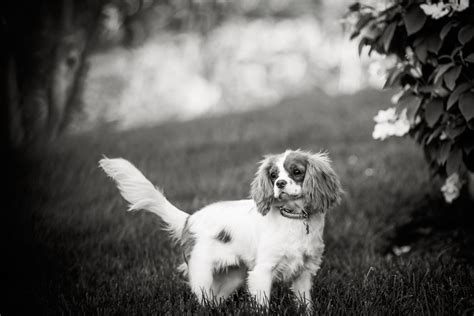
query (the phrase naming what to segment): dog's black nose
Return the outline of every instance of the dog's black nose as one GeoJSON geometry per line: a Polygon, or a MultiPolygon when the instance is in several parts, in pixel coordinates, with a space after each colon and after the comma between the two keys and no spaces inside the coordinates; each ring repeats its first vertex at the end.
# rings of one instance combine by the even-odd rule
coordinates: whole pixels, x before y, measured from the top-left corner
{"type": "Polygon", "coordinates": [[[279,180],[276,182],[276,186],[281,189],[285,187],[287,183],[285,180],[279,180]]]}

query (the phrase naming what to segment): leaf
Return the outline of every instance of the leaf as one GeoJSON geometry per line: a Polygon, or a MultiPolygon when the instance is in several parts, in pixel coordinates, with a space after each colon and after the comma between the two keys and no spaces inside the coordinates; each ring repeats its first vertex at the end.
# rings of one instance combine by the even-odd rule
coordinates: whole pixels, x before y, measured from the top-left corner
{"type": "Polygon", "coordinates": [[[459,125],[455,126],[454,124],[448,124],[448,125],[445,130],[446,133],[449,138],[454,139],[465,131],[466,127],[465,125],[459,125]]]}
{"type": "Polygon", "coordinates": [[[450,57],[451,55],[451,59],[455,59],[454,58],[456,55],[457,54],[463,49],[463,46],[459,46],[455,48],[452,51],[450,57]]]}
{"type": "Polygon", "coordinates": [[[460,135],[466,130],[466,126],[465,121],[461,114],[454,117],[452,115],[447,121],[445,126],[444,124],[444,130],[446,134],[449,138],[454,140],[454,139],[460,135]]]}
{"type": "Polygon", "coordinates": [[[469,63],[474,63],[474,53],[471,53],[471,54],[467,56],[464,60],[469,63]]]}
{"type": "Polygon", "coordinates": [[[390,72],[384,85],[383,88],[384,89],[389,88],[387,87],[392,87],[397,80],[398,80],[400,76],[403,72],[403,69],[396,67],[394,67],[390,72]]]}
{"type": "Polygon", "coordinates": [[[452,144],[452,141],[442,141],[439,146],[436,159],[439,164],[441,165],[445,163],[448,158],[452,144]]]}
{"type": "Polygon", "coordinates": [[[440,135],[444,128],[445,127],[440,124],[438,126],[431,134],[427,139],[426,142],[426,144],[430,144],[435,138],[439,138],[440,135]]]}
{"type": "Polygon", "coordinates": [[[349,11],[359,11],[361,7],[360,3],[358,2],[356,2],[352,4],[349,7],[349,11]]]}
{"type": "Polygon", "coordinates": [[[423,93],[427,93],[432,94],[434,91],[435,87],[432,85],[427,85],[423,86],[420,86],[418,90],[419,92],[423,93]]]}
{"type": "Polygon", "coordinates": [[[399,101],[399,108],[406,108],[407,112],[407,118],[412,125],[415,121],[415,118],[423,99],[412,94],[405,97],[399,101]]]}
{"type": "Polygon", "coordinates": [[[427,55],[427,45],[425,42],[421,42],[418,46],[415,47],[415,53],[419,60],[423,63],[427,62],[426,61],[427,55]]]}
{"type": "Polygon", "coordinates": [[[410,7],[403,17],[403,18],[408,35],[411,35],[417,32],[422,28],[425,23],[426,19],[426,16],[419,6],[415,4],[410,7]]]}
{"type": "Polygon", "coordinates": [[[448,174],[452,174],[458,172],[461,168],[462,163],[463,165],[462,157],[462,153],[461,149],[456,146],[453,146],[454,150],[451,151],[447,160],[446,166],[446,170],[448,174]]]}
{"type": "Polygon", "coordinates": [[[414,39],[413,44],[414,48],[415,47],[419,45],[426,40],[426,38],[422,36],[418,36],[418,37],[414,39]]]}
{"type": "Polygon", "coordinates": [[[458,39],[460,43],[464,45],[471,40],[474,36],[474,26],[472,25],[467,25],[463,27],[462,27],[459,32],[458,35],[458,39]]]}
{"type": "Polygon", "coordinates": [[[467,125],[470,130],[474,130],[474,121],[471,121],[467,122],[467,125]]]}
{"type": "Polygon", "coordinates": [[[468,121],[474,117],[474,93],[472,92],[464,92],[459,98],[459,108],[465,119],[468,121]]]}
{"type": "Polygon", "coordinates": [[[360,31],[356,30],[350,35],[350,40],[352,40],[358,36],[360,35],[360,31]]]}
{"type": "Polygon", "coordinates": [[[443,40],[452,28],[458,25],[459,23],[452,20],[450,20],[442,29],[440,33],[440,39],[443,40]]]}
{"type": "Polygon", "coordinates": [[[369,53],[368,51],[368,56],[370,57],[375,48],[376,48],[374,43],[371,43],[370,46],[369,53]]]}
{"type": "Polygon", "coordinates": [[[375,39],[380,39],[383,29],[377,26],[376,21],[374,21],[365,27],[365,31],[364,36],[373,41],[377,40],[375,39]]]}
{"type": "MultiPolygon", "coordinates": [[[[439,86],[435,86],[434,92],[433,90],[435,96],[441,97],[443,98],[449,95],[450,91],[446,89],[440,85],[439,86]]],[[[440,82],[441,84],[441,81],[440,82]]]]}
{"type": "Polygon", "coordinates": [[[428,124],[429,127],[433,127],[443,113],[444,105],[443,101],[440,99],[431,99],[425,106],[425,119],[428,124]]]}
{"type": "Polygon", "coordinates": [[[355,29],[360,31],[362,29],[367,25],[367,23],[373,19],[374,19],[373,15],[369,13],[367,14],[365,14],[361,15],[355,26],[355,29]]]}
{"type": "MultiPolygon", "coordinates": [[[[435,96],[438,96],[443,98],[449,95],[450,91],[443,86],[443,80],[439,80],[438,82],[434,83],[433,88],[434,86],[434,90],[433,91],[435,96]]],[[[432,73],[431,78],[434,74],[436,73],[432,73]]]]}
{"type": "Polygon", "coordinates": [[[410,97],[414,94],[413,93],[410,89],[404,89],[393,95],[391,100],[392,104],[400,104],[405,98],[410,97]]]}
{"type": "Polygon", "coordinates": [[[436,35],[434,34],[429,37],[426,39],[427,50],[436,54],[437,54],[439,50],[441,47],[442,43],[441,39],[436,35]]]}
{"type": "Polygon", "coordinates": [[[468,90],[471,86],[471,84],[467,83],[462,83],[452,92],[448,99],[447,106],[447,110],[448,110],[458,101],[460,94],[468,90]]]}
{"type": "Polygon", "coordinates": [[[472,137],[465,137],[462,142],[463,148],[466,153],[469,154],[474,150],[474,138],[472,137]]]}
{"type": "Polygon", "coordinates": [[[458,78],[460,73],[461,73],[462,68],[461,66],[457,66],[453,68],[452,68],[448,71],[446,73],[443,78],[446,85],[450,90],[453,90],[455,86],[457,78],[458,78]]]}
{"type": "Polygon", "coordinates": [[[358,48],[358,52],[360,57],[364,46],[368,44],[368,39],[366,38],[362,38],[359,43],[358,48]]]}
{"type": "Polygon", "coordinates": [[[434,83],[437,83],[443,74],[452,67],[455,65],[453,63],[450,63],[441,65],[435,70],[436,74],[436,75],[434,79],[434,83]]]}
{"type": "Polygon", "coordinates": [[[436,68],[437,66],[438,68],[439,63],[438,58],[434,56],[429,56],[426,61],[426,63],[427,63],[436,68]]]}
{"type": "Polygon", "coordinates": [[[396,29],[396,22],[391,22],[393,23],[389,24],[382,35],[383,45],[386,52],[388,52],[391,43],[396,29]]]}

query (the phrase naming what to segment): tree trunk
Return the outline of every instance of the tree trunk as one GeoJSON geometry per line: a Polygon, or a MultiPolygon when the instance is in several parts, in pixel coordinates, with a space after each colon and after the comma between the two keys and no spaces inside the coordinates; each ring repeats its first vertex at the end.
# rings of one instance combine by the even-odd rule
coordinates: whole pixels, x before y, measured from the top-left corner
{"type": "Polygon", "coordinates": [[[68,107],[68,103],[73,101],[71,97],[74,93],[75,84],[79,70],[83,65],[85,41],[85,37],[81,31],[76,31],[76,33],[64,35],[59,42],[56,51],[54,64],[55,64],[51,79],[50,102],[50,112],[48,126],[50,137],[55,138],[58,134],[65,119],[68,107]]]}
{"type": "Polygon", "coordinates": [[[102,9],[104,4],[104,0],[98,0],[91,14],[90,21],[87,30],[83,29],[78,33],[77,46],[77,52],[81,52],[77,56],[75,69],[74,72],[74,79],[71,85],[62,121],[59,127],[59,133],[64,132],[75,114],[82,110],[82,101],[81,97],[84,89],[86,76],[89,69],[88,57],[97,43],[100,32],[102,9]]]}
{"type": "Polygon", "coordinates": [[[23,140],[24,134],[21,124],[21,113],[19,107],[19,99],[18,90],[17,71],[16,64],[12,55],[7,56],[6,75],[6,87],[5,91],[6,97],[4,101],[8,104],[6,112],[6,116],[8,119],[5,126],[8,126],[7,134],[8,136],[7,142],[11,144],[13,147],[17,147],[21,144],[23,140]]]}
{"type": "Polygon", "coordinates": [[[23,143],[23,145],[33,142],[48,140],[57,136],[67,125],[71,113],[76,111],[75,107],[80,105],[81,86],[87,70],[86,59],[91,50],[100,22],[100,14],[105,0],[39,0],[31,2],[27,0],[16,0],[18,5],[6,6],[4,22],[6,33],[8,51],[3,55],[4,75],[3,98],[6,106],[4,110],[7,117],[5,130],[7,131],[9,142],[14,144],[23,143]]]}

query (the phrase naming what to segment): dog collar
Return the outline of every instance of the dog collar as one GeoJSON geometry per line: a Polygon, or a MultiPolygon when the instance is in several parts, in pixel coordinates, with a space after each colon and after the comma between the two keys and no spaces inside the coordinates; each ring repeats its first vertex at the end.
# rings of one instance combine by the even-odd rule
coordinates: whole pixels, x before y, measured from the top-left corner
{"type": "Polygon", "coordinates": [[[287,218],[294,219],[299,219],[303,220],[303,224],[305,225],[306,230],[306,234],[309,234],[309,225],[308,221],[309,217],[309,214],[304,208],[301,213],[296,213],[298,214],[293,213],[293,211],[283,207],[280,207],[280,214],[285,217],[287,218]]]}
{"type": "Polygon", "coordinates": [[[289,209],[283,207],[279,207],[281,208],[279,209],[282,216],[292,219],[305,219],[309,218],[309,214],[304,210],[300,213],[293,213],[293,211],[289,209]]]}

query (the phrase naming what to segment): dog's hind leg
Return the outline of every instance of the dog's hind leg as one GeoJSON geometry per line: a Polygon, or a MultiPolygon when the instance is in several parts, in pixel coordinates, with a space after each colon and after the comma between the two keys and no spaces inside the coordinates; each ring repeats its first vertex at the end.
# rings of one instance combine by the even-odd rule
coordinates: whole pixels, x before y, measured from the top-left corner
{"type": "Polygon", "coordinates": [[[247,268],[244,266],[232,266],[222,271],[217,272],[214,274],[213,281],[212,290],[215,294],[217,300],[222,301],[228,297],[242,285],[244,284],[247,276],[247,268]]]}
{"type": "Polygon", "coordinates": [[[215,294],[212,289],[213,279],[213,271],[212,262],[208,261],[210,260],[204,256],[192,255],[188,263],[189,283],[192,291],[196,296],[200,304],[204,305],[206,301],[213,302],[215,298],[215,294]]]}

